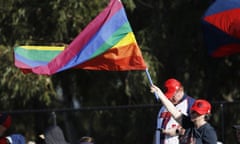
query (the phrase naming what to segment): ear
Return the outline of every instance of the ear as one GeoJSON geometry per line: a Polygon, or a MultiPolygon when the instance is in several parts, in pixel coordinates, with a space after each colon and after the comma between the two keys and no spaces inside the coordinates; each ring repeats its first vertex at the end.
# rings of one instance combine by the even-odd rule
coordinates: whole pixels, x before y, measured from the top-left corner
{"type": "Polygon", "coordinates": [[[204,117],[207,122],[210,118],[212,116],[210,114],[206,114],[204,117]]]}
{"type": "Polygon", "coordinates": [[[180,86],[178,90],[184,91],[182,90],[184,90],[183,86],[180,86]]]}

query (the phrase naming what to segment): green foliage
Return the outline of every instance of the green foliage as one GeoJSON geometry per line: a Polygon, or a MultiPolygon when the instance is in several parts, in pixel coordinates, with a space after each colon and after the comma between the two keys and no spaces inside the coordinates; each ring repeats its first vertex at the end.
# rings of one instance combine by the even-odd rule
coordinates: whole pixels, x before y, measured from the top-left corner
{"type": "MultiPolygon", "coordinates": [[[[14,66],[13,55],[13,46],[21,44],[33,44],[44,45],[69,44],[84,28],[107,4],[110,0],[67,0],[53,0],[49,1],[31,0],[0,0],[0,10],[1,14],[0,21],[0,58],[1,62],[0,69],[0,98],[1,110],[8,111],[26,109],[53,108],[79,108],[73,101],[78,102],[80,107],[97,106],[115,106],[122,105],[155,104],[155,97],[149,92],[149,82],[144,71],[112,72],[100,71],[70,70],[59,73],[50,77],[31,74],[24,74],[14,66]]],[[[140,0],[122,0],[125,7],[130,22],[154,83],[162,87],[163,81],[170,77],[174,77],[181,80],[188,94],[197,98],[205,98],[211,101],[234,101],[240,99],[239,90],[239,64],[240,56],[238,55],[216,59],[212,58],[207,55],[201,31],[200,19],[204,11],[209,6],[209,1],[199,1],[187,0],[183,1],[151,0],[146,1],[140,0]]],[[[126,143],[147,143],[151,142],[155,125],[155,117],[157,114],[158,106],[157,108],[141,110],[105,111],[83,112],[58,114],[59,123],[67,131],[75,132],[80,135],[91,134],[95,136],[99,143],[126,143]],[[69,130],[70,123],[74,124],[73,128],[69,130]]],[[[29,132],[29,137],[34,137],[33,133],[46,128],[43,119],[47,119],[47,115],[36,114],[25,117],[18,116],[19,121],[16,130],[24,129],[29,132]],[[22,125],[28,124],[30,120],[32,122],[27,128],[22,125]]],[[[219,116],[221,112],[216,104],[213,110],[217,112],[213,117],[214,126],[219,130],[221,119],[219,116]]],[[[227,115],[230,117],[239,118],[238,114],[234,113],[234,109],[228,109],[227,115]]],[[[231,123],[225,123],[226,126],[236,122],[226,116],[225,121],[231,121],[231,123]]],[[[72,135],[67,135],[70,141],[72,135]]],[[[225,131],[230,135],[230,130],[225,131]]]]}
{"type": "Polygon", "coordinates": [[[34,108],[35,106],[33,102],[33,101],[37,100],[38,101],[44,103],[44,105],[49,105],[51,101],[51,97],[53,97],[56,95],[52,85],[51,79],[48,77],[39,76],[30,74],[28,75],[23,74],[20,70],[16,69],[13,65],[14,64],[12,54],[11,48],[3,47],[5,46],[0,46],[0,58],[2,63],[0,66],[1,75],[0,76],[0,92],[1,98],[0,96],[1,109],[4,110],[12,110],[23,107],[34,108]]]}

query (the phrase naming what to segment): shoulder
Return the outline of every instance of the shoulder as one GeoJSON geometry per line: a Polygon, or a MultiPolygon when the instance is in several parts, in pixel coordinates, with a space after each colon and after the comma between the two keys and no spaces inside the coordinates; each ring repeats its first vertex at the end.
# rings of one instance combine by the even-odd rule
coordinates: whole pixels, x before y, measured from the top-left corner
{"type": "Polygon", "coordinates": [[[217,137],[215,129],[208,123],[207,123],[200,128],[198,129],[200,130],[202,134],[203,140],[210,140],[216,142],[217,141],[217,137]]]}
{"type": "Polygon", "coordinates": [[[206,123],[203,128],[206,130],[204,131],[208,133],[212,133],[216,134],[215,129],[208,123],[206,123]]]}
{"type": "Polygon", "coordinates": [[[198,129],[209,131],[207,130],[214,130],[215,131],[213,127],[208,123],[205,124],[198,129]]]}
{"type": "Polygon", "coordinates": [[[192,97],[186,94],[184,94],[187,100],[191,101],[195,101],[195,98],[192,97]]]}
{"type": "Polygon", "coordinates": [[[190,106],[194,103],[196,99],[192,97],[185,94],[184,93],[185,97],[186,101],[187,100],[190,105],[190,106]]]}

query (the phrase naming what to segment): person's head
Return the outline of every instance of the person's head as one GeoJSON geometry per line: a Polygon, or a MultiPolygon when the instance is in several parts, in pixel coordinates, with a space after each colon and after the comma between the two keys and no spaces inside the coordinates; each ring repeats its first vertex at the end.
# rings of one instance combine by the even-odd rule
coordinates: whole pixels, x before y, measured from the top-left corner
{"type": "Polygon", "coordinates": [[[94,144],[94,139],[92,137],[88,136],[84,136],[80,138],[82,139],[79,140],[79,144],[94,144]]]}
{"type": "Polygon", "coordinates": [[[52,144],[68,144],[68,143],[65,138],[63,131],[58,125],[52,125],[54,126],[50,126],[49,129],[48,127],[44,133],[44,139],[47,144],[51,143],[52,144]]]}
{"type": "Polygon", "coordinates": [[[10,127],[11,123],[11,116],[7,114],[3,113],[0,113],[0,136],[4,136],[3,135],[8,128],[10,127]]]}
{"type": "Polygon", "coordinates": [[[164,84],[165,90],[166,88],[165,96],[174,104],[178,104],[183,97],[184,93],[184,90],[182,84],[177,80],[173,78],[169,78],[171,79],[166,80],[164,84]]]}
{"type": "Polygon", "coordinates": [[[190,111],[191,120],[194,122],[201,121],[205,121],[209,120],[211,112],[211,105],[208,101],[201,99],[199,99],[195,101],[192,106],[190,110],[191,112],[190,111]]]}
{"type": "Polygon", "coordinates": [[[233,125],[233,128],[235,132],[235,136],[238,144],[239,143],[240,144],[240,125],[233,125]]]}

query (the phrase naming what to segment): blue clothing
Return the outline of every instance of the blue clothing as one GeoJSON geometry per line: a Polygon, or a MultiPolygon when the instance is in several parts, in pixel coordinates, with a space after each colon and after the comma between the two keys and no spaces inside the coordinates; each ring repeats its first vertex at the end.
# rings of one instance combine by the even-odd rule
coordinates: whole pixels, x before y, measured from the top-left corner
{"type": "Polygon", "coordinates": [[[190,117],[183,115],[182,122],[182,127],[186,130],[184,135],[179,138],[180,140],[180,144],[217,144],[217,136],[215,131],[213,127],[208,123],[205,124],[199,128],[195,128],[193,123],[190,119],[190,117]]]}
{"type": "Polygon", "coordinates": [[[13,134],[9,136],[11,138],[12,142],[11,144],[26,144],[25,139],[25,137],[23,135],[19,134],[13,134]]]}
{"type": "Polygon", "coordinates": [[[195,99],[189,96],[184,93],[184,95],[182,99],[181,98],[181,102],[182,100],[187,99],[188,101],[188,107],[187,114],[191,113],[190,112],[190,109],[195,101],[195,99]]]}

